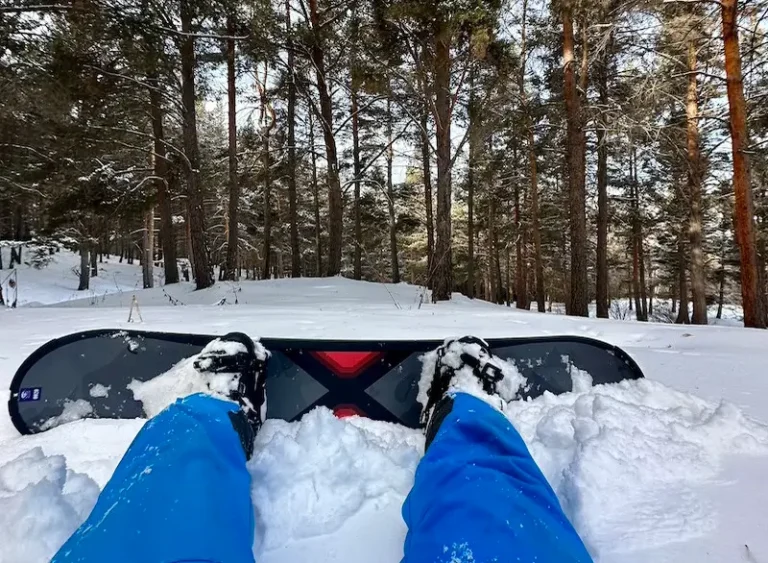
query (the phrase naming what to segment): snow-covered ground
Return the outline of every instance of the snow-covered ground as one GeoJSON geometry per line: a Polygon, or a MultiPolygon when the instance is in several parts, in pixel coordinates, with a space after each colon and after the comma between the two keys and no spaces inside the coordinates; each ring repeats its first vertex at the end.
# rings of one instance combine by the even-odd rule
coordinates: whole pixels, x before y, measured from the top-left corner
{"type": "MultiPolygon", "coordinates": [[[[79,256],[65,249],[47,257],[49,263],[40,269],[34,268],[31,264],[34,254],[34,247],[24,246],[22,250],[22,266],[16,266],[16,273],[13,277],[8,267],[10,263],[10,243],[0,240],[0,251],[3,265],[6,269],[0,271],[0,282],[3,286],[3,294],[9,303],[18,294],[17,306],[36,306],[59,303],[71,300],[84,300],[91,304],[96,304],[108,294],[129,292],[142,288],[142,273],[137,261],[130,266],[125,260],[120,264],[118,256],[104,257],[104,261],[98,264],[98,276],[90,278],[90,290],[77,291],[80,262],[79,256]],[[16,288],[9,287],[8,282],[12,280],[17,284],[16,288]]],[[[155,283],[159,284],[163,278],[161,268],[154,268],[155,283]]]]}
{"type": "MultiPolygon", "coordinates": [[[[122,327],[213,333],[241,330],[255,336],[319,338],[439,338],[468,333],[486,337],[575,333],[602,339],[624,347],[637,361],[649,379],[610,387],[584,387],[573,393],[510,405],[507,414],[520,431],[597,561],[614,563],[665,562],[768,562],[768,416],[766,367],[768,332],[724,327],[697,327],[574,318],[520,311],[461,298],[434,307],[417,287],[355,282],[338,278],[225,283],[199,293],[184,285],[136,292],[144,323],[127,324],[131,279],[127,269],[121,291],[51,307],[0,310],[0,402],[7,401],[7,385],[23,358],[48,339],[85,328],[122,327]]],[[[254,478],[251,494],[259,517],[257,555],[259,563],[347,562],[396,563],[401,558],[405,528],[399,513],[424,445],[419,432],[361,419],[336,420],[328,411],[316,410],[297,423],[269,421],[258,436],[257,453],[249,465],[254,478]]],[[[45,562],[84,517],[143,421],[81,420],[34,436],[18,437],[5,412],[0,413],[0,563],[45,562]]],[[[26,289],[50,296],[47,302],[69,299],[78,281],[62,266],[58,282],[53,271],[27,272],[26,289]]],[[[140,279],[140,269],[133,265],[133,283],[140,279]]]]}

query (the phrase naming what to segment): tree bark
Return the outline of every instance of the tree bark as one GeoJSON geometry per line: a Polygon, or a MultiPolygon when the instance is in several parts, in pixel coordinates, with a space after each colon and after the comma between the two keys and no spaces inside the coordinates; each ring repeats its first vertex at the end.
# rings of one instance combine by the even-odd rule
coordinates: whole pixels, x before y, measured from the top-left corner
{"type": "MultiPolygon", "coordinates": [[[[98,240],[93,240],[91,244],[89,253],[90,255],[90,274],[91,278],[98,276],[98,266],[97,262],[98,244],[98,240]]],[[[19,247],[18,263],[21,264],[21,247],[19,247]]]]}
{"type": "MultiPolygon", "coordinates": [[[[596,129],[597,143],[597,196],[598,202],[597,225],[596,272],[596,317],[601,318],[609,318],[609,301],[608,296],[609,278],[607,257],[608,235],[608,168],[607,117],[603,113],[598,120],[596,129]]],[[[608,53],[612,42],[610,38],[608,45],[604,48],[597,73],[597,82],[600,106],[604,109],[608,107],[608,53]]]]}
{"type": "Polygon", "coordinates": [[[354,225],[355,241],[353,275],[354,279],[358,280],[362,279],[362,229],[360,200],[361,194],[361,180],[362,168],[360,158],[358,104],[357,96],[358,96],[357,90],[353,80],[351,95],[353,158],[354,188],[354,225]]]}
{"type": "Polygon", "coordinates": [[[718,306],[716,318],[721,320],[722,316],[724,302],[725,280],[725,269],[722,265],[718,272],[719,283],[718,306]]]}
{"type": "Polygon", "coordinates": [[[675,324],[690,324],[688,305],[688,290],[686,272],[687,268],[684,235],[682,231],[678,233],[678,280],[679,306],[678,315],[675,324]]]}
{"type": "Polygon", "coordinates": [[[150,112],[153,134],[153,163],[157,200],[160,216],[160,228],[159,237],[163,255],[164,273],[164,284],[179,283],[175,234],[174,230],[171,200],[172,195],[170,181],[171,170],[167,158],[167,150],[164,137],[164,117],[158,79],[155,74],[148,78],[149,88],[150,112]]]}
{"type": "Polygon", "coordinates": [[[150,206],[146,213],[145,212],[142,246],[143,253],[142,264],[143,289],[154,287],[153,265],[154,249],[154,206],[150,206]]]}
{"type": "Polygon", "coordinates": [[[527,146],[530,181],[531,207],[531,220],[534,251],[535,289],[538,312],[545,312],[545,297],[543,273],[543,263],[541,253],[541,239],[538,194],[538,178],[534,130],[531,118],[528,99],[525,88],[527,63],[527,14],[528,0],[523,0],[521,23],[521,57],[518,87],[521,93],[524,123],[527,133],[527,146]]]}
{"type": "Polygon", "coordinates": [[[476,281],[475,268],[475,244],[474,205],[475,193],[474,187],[475,169],[477,164],[478,138],[477,131],[478,125],[478,115],[476,110],[474,68],[471,68],[469,78],[470,97],[467,110],[469,119],[469,136],[467,182],[467,232],[468,252],[467,275],[467,295],[470,299],[475,297],[475,285],[476,281]]]}
{"type": "Polygon", "coordinates": [[[570,3],[566,0],[562,9],[563,35],[564,92],[567,122],[567,138],[566,157],[569,185],[569,207],[570,253],[571,257],[569,303],[568,314],[576,316],[588,316],[587,260],[586,255],[587,244],[586,227],[586,205],[583,134],[580,101],[576,86],[573,23],[570,3]]]}
{"type": "Polygon", "coordinates": [[[80,270],[78,291],[88,290],[89,288],[90,271],[89,264],[89,244],[84,241],[79,242],[80,266],[80,270]]]}
{"type": "Polygon", "coordinates": [[[698,114],[697,65],[697,49],[695,32],[691,31],[688,41],[687,50],[688,80],[686,99],[687,145],[687,158],[688,162],[687,179],[689,206],[689,218],[688,227],[691,274],[691,284],[693,308],[692,324],[707,324],[705,262],[702,231],[703,227],[701,195],[703,170],[699,144],[698,114]]]}
{"type": "Polygon", "coordinates": [[[529,124],[528,131],[529,163],[531,179],[531,214],[533,234],[534,252],[534,265],[536,281],[536,295],[537,307],[539,312],[545,312],[545,294],[544,285],[543,262],[541,247],[541,233],[539,213],[538,188],[537,168],[533,127],[529,124]]]}
{"type": "MultiPolygon", "coordinates": [[[[239,246],[239,218],[238,214],[240,191],[237,169],[237,135],[236,112],[236,59],[235,40],[229,38],[226,42],[227,52],[227,62],[228,124],[228,189],[229,193],[228,210],[228,227],[226,260],[222,279],[235,281],[237,275],[239,246]]],[[[234,15],[230,13],[227,18],[227,32],[230,37],[235,36],[235,24],[234,15]]]]}
{"type": "Polygon", "coordinates": [[[272,232],[271,175],[270,144],[271,130],[275,122],[274,118],[271,113],[270,103],[267,97],[267,66],[265,62],[264,82],[259,88],[262,110],[263,131],[262,136],[262,162],[264,186],[264,229],[263,252],[263,279],[271,279],[272,232]]]}
{"type": "Polygon", "coordinates": [[[293,31],[291,25],[291,13],[290,0],[286,0],[285,5],[286,16],[288,80],[287,103],[287,141],[288,145],[287,158],[287,169],[288,175],[287,182],[289,201],[290,238],[291,256],[291,276],[295,278],[302,275],[301,253],[298,228],[297,188],[296,179],[297,162],[296,155],[295,122],[297,90],[295,71],[295,57],[293,43],[293,31]]]}
{"type": "MultiPolygon", "coordinates": [[[[528,305],[527,300],[527,278],[525,264],[523,257],[523,238],[520,205],[519,185],[515,182],[514,193],[514,204],[515,242],[516,265],[515,270],[515,282],[516,304],[516,309],[527,309],[528,305]]],[[[517,162],[516,154],[513,161],[517,162]]]]}
{"type": "Polygon", "coordinates": [[[325,54],[322,43],[317,0],[309,0],[310,12],[310,20],[314,36],[310,56],[316,72],[317,85],[320,102],[320,117],[325,144],[327,165],[329,241],[327,272],[329,276],[338,275],[341,271],[343,220],[343,196],[340,181],[338,167],[337,149],[333,131],[333,110],[331,97],[326,79],[325,54]]]}
{"type": "Polygon", "coordinates": [[[639,180],[637,166],[637,153],[634,144],[631,149],[630,170],[633,210],[633,235],[639,276],[637,288],[639,295],[639,301],[640,307],[637,312],[637,319],[643,321],[648,321],[647,290],[645,271],[645,254],[643,240],[642,217],[642,207],[640,203],[639,180]]]}
{"type": "Polygon", "coordinates": [[[744,312],[744,323],[745,327],[766,328],[766,319],[763,293],[758,282],[757,259],[753,204],[750,179],[750,165],[747,153],[748,145],[748,138],[740,52],[737,26],[738,14],[737,0],[721,0],[721,5],[727,91],[729,106],[729,121],[734,175],[733,180],[735,199],[734,223],[740,258],[742,301],[744,312]]]}
{"type": "Polygon", "coordinates": [[[635,235],[633,233],[632,242],[632,291],[634,300],[636,315],[636,319],[639,321],[645,321],[640,301],[640,288],[639,261],[638,242],[635,235]]]}
{"type": "Polygon", "coordinates": [[[180,40],[183,118],[183,138],[184,150],[187,161],[187,195],[189,211],[189,226],[191,249],[191,258],[197,290],[209,287],[214,283],[207,250],[204,199],[199,180],[200,161],[196,119],[195,54],[195,38],[192,24],[194,15],[190,0],[181,0],[180,18],[183,37],[180,40]]]}
{"type": "Polygon", "coordinates": [[[489,258],[491,265],[491,272],[492,286],[494,289],[492,298],[494,303],[503,303],[502,289],[503,285],[500,262],[500,257],[497,222],[498,198],[495,190],[492,189],[490,196],[489,211],[490,246],[491,250],[489,258]]]}
{"type": "Polygon", "coordinates": [[[425,100],[421,116],[421,150],[425,205],[427,240],[427,281],[426,285],[431,288],[433,285],[434,263],[434,234],[433,201],[431,174],[431,163],[428,130],[428,112],[425,100]]]}
{"type": "Polygon", "coordinates": [[[677,289],[676,285],[673,284],[671,288],[671,298],[672,302],[671,307],[671,312],[676,314],[677,310],[677,289]]]}
{"type": "Polygon", "coordinates": [[[320,209],[319,190],[315,146],[314,126],[312,110],[308,113],[309,121],[309,132],[312,180],[313,205],[315,224],[315,242],[316,264],[316,276],[323,277],[322,259],[323,255],[321,218],[320,209]]]}
{"type": "Polygon", "coordinates": [[[451,106],[452,102],[451,89],[451,30],[448,24],[439,17],[435,24],[434,34],[435,48],[434,72],[436,137],[437,143],[437,203],[434,286],[431,297],[434,302],[450,299],[453,287],[452,246],[451,201],[452,192],[451,179],[451,106]]]}
{"type": "Polygon", "coordinates": [[[397,221],[395,203],[395,195],[393,183],[393,164],[394,156],[391,103],[391,88],[387,100],[387,122],[386,126],[388,147],[386,153],[387,177],[387,192],[390,246],[390,253],[392,272],[392,283],[400,283],[400,273],[398,256],[397,237],[397,221]]]}

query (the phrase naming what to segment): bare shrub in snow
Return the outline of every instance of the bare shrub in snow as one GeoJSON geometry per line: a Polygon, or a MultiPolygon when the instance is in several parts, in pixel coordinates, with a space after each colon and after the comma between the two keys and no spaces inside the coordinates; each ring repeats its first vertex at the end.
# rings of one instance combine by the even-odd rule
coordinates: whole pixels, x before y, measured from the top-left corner
{"type": "Polygon", "coordinates": [[[626,320],[631,318],[631,314],[628,302],[621,300],[616,300],[611,302],[609,313],[611,319],[622,320],[626,320]]]}

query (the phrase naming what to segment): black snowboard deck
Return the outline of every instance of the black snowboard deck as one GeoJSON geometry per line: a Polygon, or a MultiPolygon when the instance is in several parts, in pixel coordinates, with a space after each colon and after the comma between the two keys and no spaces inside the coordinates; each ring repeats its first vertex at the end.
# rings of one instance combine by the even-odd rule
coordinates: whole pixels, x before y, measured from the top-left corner
{"type": "MultiPolygon", "coordinates": [[[[198,353],[216,335],[208,335],[102,329],[76,333],[50,341],[37,350],[20,366],[11,383],[8,413],[19,433],[30,434],[44,431],[74,418],[146,418],[142,404],[134,398],[129,386],[132,381],[147,381],[167,371],[181,360],[198,353]],[[74,403],[86,409],[71,409],[74,403]]],[[[418,428],[420,407],[416,400],[422,365],[420,356],[443,343],[438,340],[386,340],[382,341],[314,340],[261,338],[261,343],[272,353],[267,372],[267,417],[294,421],[316,406],[326,406],[341,416],[358,415],[418,428]]],[[[619,348],[601,341],[575,336],[547,336],[514,338],[487,339],[493,353],[513,363],[529,383],[526,397],[536,397],[548,391],[556,395],[572,390],[572,367],[588,372],[595,386],[644,377],[642,371],[630,356],[619,348]]]]}

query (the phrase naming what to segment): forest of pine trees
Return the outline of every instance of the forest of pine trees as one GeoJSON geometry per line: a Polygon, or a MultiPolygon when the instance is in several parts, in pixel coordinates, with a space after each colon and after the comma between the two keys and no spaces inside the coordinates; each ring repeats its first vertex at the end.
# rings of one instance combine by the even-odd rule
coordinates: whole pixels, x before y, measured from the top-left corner
{"type": "Polygon", "coordinates": [[[370,281],[407,282],[429,286],[434,301],[451,299],[451,293],[543,311],[564,303],[566,314],[608,317],[614,305],[628,302],[638,318],[707,324],[707,306],[743,303],[745,326],[765,328],[768,237],[768,0],[615,0],[0,0],[0,240],[60,237],[81,254],[80,289],[87,289],[98,256],[109,254],[144,267],[144,287],[152,286],[151,265],[163,265],[166,285],[188,279],[202,289],[220,280],[339,275],[370,281]]]}

